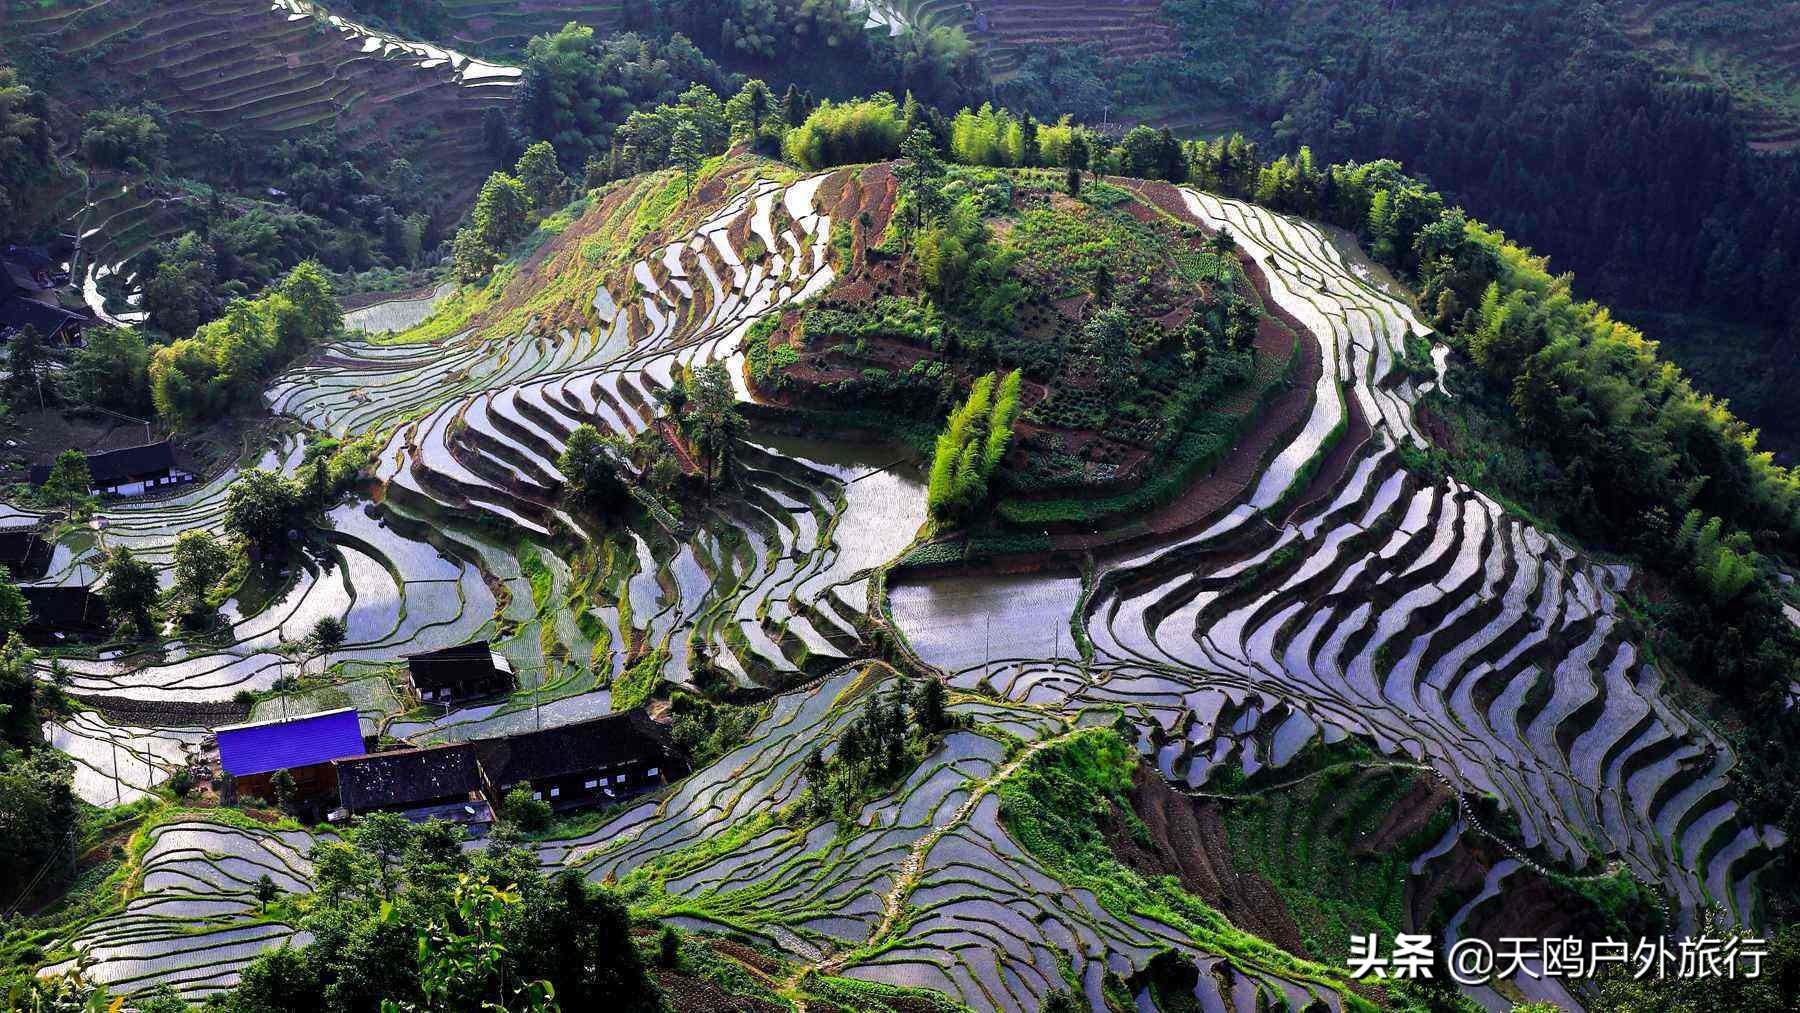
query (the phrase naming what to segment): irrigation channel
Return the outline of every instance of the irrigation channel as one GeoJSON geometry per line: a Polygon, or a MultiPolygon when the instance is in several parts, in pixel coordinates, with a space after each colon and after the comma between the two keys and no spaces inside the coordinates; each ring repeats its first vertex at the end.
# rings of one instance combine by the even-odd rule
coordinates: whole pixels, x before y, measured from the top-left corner
{"type": "MultiPolygon", "coordinates": [[[[327,546],[251,607],[227,602],[228,637],[61,663],[69,694],[94,706],[48,730],[81,767],[78,790],[97,805],[128,801],[162,781],[238,693],[333,665],[334,684],[283,703],[311,709],[354,703],[369,730],[430,743],[606,713],[628,657],[667,657],[662,676],[687,683],[700,660],[736,685],[781,690],[746,744],[589,834],[538,846],[543,865],[656,886],[670,922],[751,935],[804,966],[881,983],[936,988],[982,1009],[1033,1010],[1070,979],[1097,1005],[1106,972],[1131,973],[1167,947],[1193,956],[1204,1010],[1342,1004],[1331,970],[1235,945],[1228,935],[1125,910],[1057,877],[1006,833],[997,790],[1043,744],[1123,712],[1136,723],[1140,750],[1174,785],[1197,790],[1221,767],[1281,768],[1311,743],[1359,736],[1398,761],[1429,766],[1463,793],[1492,795],[1517,819],[1521,846],[1575,874],[1617,861],[1667,893],[1684,927],[1709,906],[1748,916],[1755,877],[1779,837],[1740,818],[1725,778],[1735,759],[1725,742],[1666,698],[1658,672],[1623,635],[1616,597],[1629,571],[1587,557],[1454,480],[1429,481],[1400,467],[1399,443],[1420,437],[1403,344],[1430,331],[1309,224],[1197,192],[1181,194],[1193,222],[1229,231],[1266,272],[1274,299],[1319,342],[1324,363],[1306,423],[1284,437],[1240,499],[1191,535],[1073,573],[894,581],[872,607],[870,577],[909,545],[925,518],[921,478],[896,452],[751,434],[739,456],[742,480],[678,526],[648,522],[609,537],[559,509],[557,455],[581,423],[630,437],[648,426],[677,365],[726,360],[741,375],[743,336],[762,317],[830,287],[832,215],[850,169],[787,182],[763,178],[592,294],[591,327],[405,344],[346,338],[275,380],[267,401],[293,428],[256,463],[292,474],[301,458],[300,428],[380,439],[376,496],[332,511],[327,546]],[[897,677],[871,656],[870,629],[891,627],[963,694],[952,706],[972,722],[851,823],[794,830],[773,817],[804,789],[800,766],[897,677]],[[486,637],[513,660],[525,683],[509,702],[440,714],[410,713],[391,683],[397,656],[486,637]],[[347,643],[323,660],[289,650],[324,615],[345,619],[347,643]],[[1346,431],[1369,433],[1322,492],[1314,481],[1346,431]],[[579,572],[552,545],[587,538],[596,561],[579,572]]],[[[289,893],[308,890],[307,833],[244,830],[193,819],[156,830],[139,894],[65,943],[92,978],[126,989],[167,982],[191,998],[229,987],[257,951],[305,936],[258,913],[252,885],[266,871],[289,893]]],[[[45,582],[89,583],[96,553],[120,545],[163,563],[180,531],[219,528],[230,472],[166,501],[106,507],[98,529],[67,536],[45,582]]],[[[1514,862],[1453,923],[1498,893],[1514,862]]]]}

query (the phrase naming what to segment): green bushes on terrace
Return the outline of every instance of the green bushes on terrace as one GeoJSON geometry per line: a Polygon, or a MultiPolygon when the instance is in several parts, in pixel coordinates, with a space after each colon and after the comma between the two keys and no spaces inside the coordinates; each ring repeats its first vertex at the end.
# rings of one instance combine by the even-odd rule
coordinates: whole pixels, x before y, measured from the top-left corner
{"type": "MultiPolygon", "coordinates": [[[[1102,907],[1120,916],[1147,915],[1185,934],[1210,951],[1224,955],[1245,969],[1260,969],[1341,988],[1343,983],[1329,968],[1300,959],[1232,925],[1226,917],[1181,888],[1175,877],[1149,878],[1120,862],[1107,843],[1109,830],[1147,840],[1148,831],[1127,802],[1139,760],[1131,745],[1112,728],[1089,728],[1039,751],[999,788],[1002,821],[1009,835],[1069,885],[1093,890],[1102,907]]],[[[1365,999],[1346,991],[1344,1008],[1361,1011],[1375,1009],[1365,999]]]]}
{"type": "Polygon", "coordinates": [[[879,94],[871,98],[840,103],[824,102],[784,138],[782,148],[785,159],[804,168],[817,169],[837,165],[871,162],[892,157],[898,153],[903,135],[904,120],[900,108],[891,95],[879,94]]]}
{"type": "Polygon", "coordinates": [[[1015,369],[1000,380],[998,373],[990,373],[977,380],[967,400],[951,414],[936,444],[927,493],[928,508],[933,518],[944,523],[965,517],[987,498],[989,480],[1006,453],[1020,408],[1021,373],[1015,369]]]}
{"type": "Polygon", "coordinates": [[[202,326],[193,336],[156,349],[148,368],[151,397],[160,417],[173,426],[184,427],[226,415],[257,397],[259,383],[294,356],[338,332],[343,314],[322,267],[309,261],[296,267],[271,291],[256,299],[240,299],[229,305],[223,318],[202,326]]]}

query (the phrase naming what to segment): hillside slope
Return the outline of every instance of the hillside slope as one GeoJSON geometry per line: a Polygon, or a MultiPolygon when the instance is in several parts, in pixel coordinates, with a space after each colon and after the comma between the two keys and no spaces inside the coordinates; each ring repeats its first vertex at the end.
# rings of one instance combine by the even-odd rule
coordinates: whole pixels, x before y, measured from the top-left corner
{"type": "MultiPolygon", "coordinates": [[[[481,134],[484,109],[505,109],[515,100],[518,70],[480,63],[427,45],[380,34],[317,13],[299,0],[180,0],[155,4],[128,0],[42,5],[23,0],[7,0],[9,11],[0,45],[45,91],[78,114],[117,104],[123,95],[154,102],[174,118],[230,139],[233,146],[264,146],[319,130],[334,130],[353,150],[368,152],[372,160],[405,156],[430,174],[442,201],[457,203],[467,196],[492,165],[481,134]]],[[[219,150],[179,145],[171,153],[176,171],[221,172],[219,150]]]]}
{"type": "MultiPolygon", "coordinates": [[[[1733,797],[1733,746],[1671,698],[1621,599],[1632,570],[1594,559],[1459,481],[1406,466],[1424,436],[1419,403],[1447,377],[1416,354],[1434,333],[1324,232],[1305,222],[1186,188],[1088,183],[1092,201],[1128,187],[1202,237],[1230,229],[1242,264],[1259,266],[1269,307],[1317,357],[1317,371],[1295,378],[1300,413],[1258,420],[1244,480],[1180,531],[1153,533],[1141,549],[1096,551],[1087,572],[907,577],[892,570],[925,521],[925,489],[900,448],[846,442],[883,427],[848,405],[833,426],[753,399],[745,340],[765,322],[857,286],[893,208],[894,169],[884,164],[805,174],[755,158],[722,158],[689,181],[671,172],[618,181],[550,217],[488,284],[464,289],[398,341],[339,340],[277,379],[267,398],[286,421],[374,447],[370,488],[323,519],[321,555],[257,604],[245,599],[225,643],[195,640],[155,650],[60,652],[67,693],[85,713],[58,723],[59,743],[85,760],[84,790],[103,803],[125,786],[103,757],[115,741],[160,759],[198,728],[235,720],[240,692],[267,708],[304,660],[280,648],[326,615],[344,618],[347,638],[295,705],[351,698],[391,738],[424,745],[583,716],[687,691],[766,705],[748,739],[661,798],[537,847],[541,861],[627,887],[641,917],[747,938],[785,962],[776,997],[926,987],[978,1008],[1031,1010],[1066,988],[1103,1010],[1178,992],[1247,1012],[1270,1000],[1364,1008],[1355,990],[1327,966],[1344,926],[1460,928],[1499,936],[1556,909],[1576,925],[1600,916],[1556,891],[1643,881],[1685,930],[1714,905],[1747,919],[1780,834],[1749,819],[1733,797]],[[946,732],[865,794],[819,803],[808,751],[840,736],[896,678],[891,668],[946,677],[971,726],[946,732]],[[410,709],[381,676],[396,655],[488,638],[524,678],[510,700],[448,715],[410,709]],[[721,483],[701,491],[690,459],[677,461],[685,374],[722,362],[751,425],[721,483]],[[613,436],[635,491],[603,512],[573,506],[562,454],[583,424],[613,436]],[[1305,856],[1336,852],[1355,875],[1321,877],[1305,856]],[[1188,807],[1180,792],[1220,795],[1223,807],[1188,807]],[[1365,833],[1389,842],[1369,853],[1345,845],[1365,833]],[[1275,951],[1244,933],[1263,932],[1303,954],[1275,951]],[[120,726],[118,714],[151,714],[151,728],[120,726]],[[1054,790],[1070,805],[1033,805],[1054,790]]],[[[50,952],[128,989],[165,982],[194,998],[230,985],[251,957],[296,932],[179,844],[282,866],[297,897],[309,890],[308,833],[224,830],[171,804],[170,830],[146,840],[142,862],[194,864],[209,919],[146,920],[166,898],[151,878],[124,910],[73,927],[50,952]]],[[[231,472],[165,502],[107,507],[101,544],[71,529],[46,580],[84,582],[97,550],[122,546],[163,561],[180,531],[219,527],[231,472]]],[[[289,436],[254,462],[295,475],[306,450],[289,436]]],[[[153,792],[172,764],[157,758],[131,773],[134,792],[153,792]]],[[[996,210],[994,233],[1020,228],[1017,208],[996,210]]]]}

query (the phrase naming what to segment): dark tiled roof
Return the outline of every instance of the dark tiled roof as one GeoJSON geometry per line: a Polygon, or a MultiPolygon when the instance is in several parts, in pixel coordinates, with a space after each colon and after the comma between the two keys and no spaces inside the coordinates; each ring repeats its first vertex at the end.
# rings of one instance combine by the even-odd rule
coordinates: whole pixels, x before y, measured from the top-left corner
{"type": "MultiPolygon", "coordinates": [[[[85,457],[95,486],[104,486],[126,482],[141,477],[159,475],[175,467],[176,463],[172,446],[167,440],[156,443],[90,454],[85,457]]],[[[53,465],[34,465],[29,472],[32,484],[39,485],[48,480],[53,465]]]]}
{"type": "Polygon", "coordinates": [[[53,548],[40,536],[35,528],[22,528],[0,529],[0,566],[4,566],[14,579],[35,579],[44,575],[53,554],[53,548]]]}
{"type": "Polygon", "coordinates": [[[216,730],[222,767],[234,777],[316,765],[339,759],[361,755],[365,749],[357,712],[353,707],[289,719],[224,727],[216,730]]]}
{"type": "Polygon", "coordinates": [[[105,628],[110,625],[108,610],[103,599],[86,588],[78,587],[21,586],[20,590],[29,606],[32,614],[28,629],[68,632],[84,628],[94,629],[105,628]]]}
{"type": "Polygon", "coordinates": [[[80,327],[87,322],[85,317],[55,305],[15,296],[0,299],[0,332],[32,326],[46,339],[55,338],[64,328],[72,326],[80,327]]]}
{"type": "Polygon", "coordinates": [[[336,762],[341,803],[353,812],[365,812],[378,809],[418,807],[430,803],[464,798],[483,787],[475,751],[468,743],[448,746],[378,753],[336,762]]]}
{"type": "Polygon", "coordinates": [[[673,756],[665,731],[640,708],[594,720],[506,737],[480,740],[475,743],[484,770],[494,783],[502,785],[570,775],[643,758],[668,764],[673,756]]]}
{"type": "Polygon", "coordinates": [[[457,686],[472,680],[484,679],[495,673],[489,641],[482,641],[406,656],[410,676],[414,686],[422,690],[433,690],[457,686]]]}

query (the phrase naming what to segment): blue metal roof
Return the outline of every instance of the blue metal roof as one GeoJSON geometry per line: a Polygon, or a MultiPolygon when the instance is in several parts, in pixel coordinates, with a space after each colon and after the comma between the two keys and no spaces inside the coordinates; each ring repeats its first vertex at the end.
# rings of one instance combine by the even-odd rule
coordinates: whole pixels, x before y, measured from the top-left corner
{"type": "Polygon", "coordinates": [[[357,712],[353,707],[288,719],[224,727],[215,730],[223,769],[232,776],[239,777],[319,764],[333,760],[362,755],[365,751],[357,712]]]}

